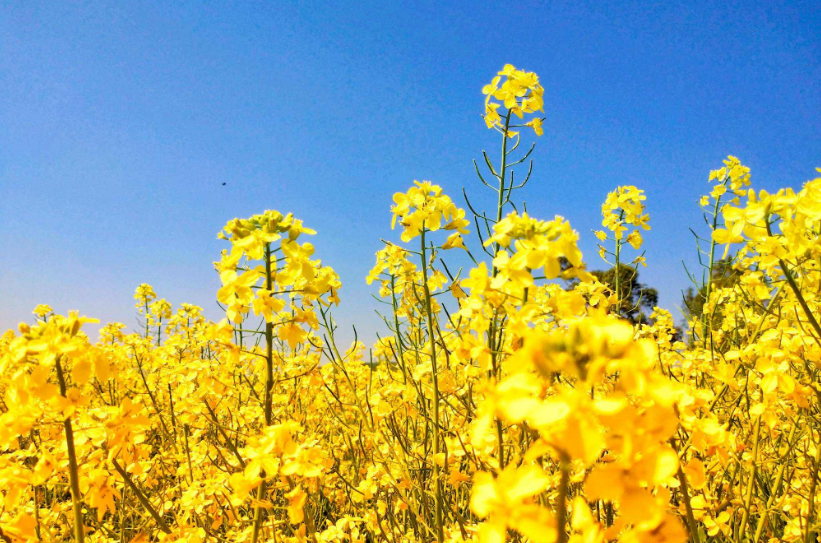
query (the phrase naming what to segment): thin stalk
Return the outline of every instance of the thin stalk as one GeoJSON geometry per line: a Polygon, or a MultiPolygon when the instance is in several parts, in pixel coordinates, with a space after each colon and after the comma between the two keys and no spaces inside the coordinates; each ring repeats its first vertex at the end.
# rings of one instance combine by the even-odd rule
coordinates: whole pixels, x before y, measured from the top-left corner
{"type": "Polygon", "coordinates": [[[755,486],[755,480],[757,464],[757,458],[759,447],[760,437],[761,417],[759,416],[755,420],[754,439],[750,472],[749,479],[747,485],[743,511],[740,525],[739,526],[739,536],[745,539],[744,535],[746,531],[752,504],[753,493],[755,486]]]}
{"type": "Polygon", "coordinates": [[[161,530],[167,534],[173,533],[172,531],[146,497],[133,481],[130,476],[114,458],[112,464],[116,470],[124,480],[127,485],[135,494],[138,500],[155,521],[161,530]]]}
{"type": "MultiPolygon", "coordinates": [[[[706,347],[707,339],[707,322],[706,315],[703,309],[710,297],[712,285],[712,277],[714,265],[714,261],[716,242],[711,236],[711,240],[709,256],[709,263],[707,275],[707,279],[705,289],[704,302],[700,319],[701,321],[701,333],[704,346],[706,347]]],[[[714,214],[712,226],[712,232],[716,230],[718,223],[718,216],[721,197],[720,195],[716,198],[716,202],[714,208],[714,214]]]]}
{"type": "Polygon", "coordinates": [[[615,265],[614,269],[615,275],[614,279],[615,283],[616,305],[617,316],[621,316],[621,303],[620,280],[620,255],[621,241],[617,239],[616,241],[615,254],[615,265]]]}
{"type": "MultiPolygon", "coordinates": [[[[790,269],[788,267],[783,259],[779,259],[779,265],[804,312],[816,333],[815,339],[821,346],[821,327],[810,309],[799,288],[790,269]]],[[[765,219],[768,235],[772,236],[771,226],[769,219],[769,212],[765,219]]]]}
{"type": "MultiPolygon", "coordinates": [[[[788,462],[784,461],[780,464],[770,496],[768,500],[766,510],[761,514],[752,543],[758,543],[767,524],[769,516],[769,511],[773,505],[782,483],[785,470],[787,466],[788,462]]],[[[795,434],[798,426],[794,424],[791,429],[790,434],[787,440],[788,450],[792,447],[795,434]]]]}
{"type": "MultiPolygon", "coordinates": [[[[499,192],[497,205],[496,224],[501,221],[504,204],[504,196],[506,180],[507,157],[508,131],[511,113],[509,110],[506,116],[503,136],[501,160],[501,166],[499,176],[499,192]]],[[[493,258],[498,253],[500,246],[495,242],[493,258]]],[[[498,271],[494,264],[493,269],[493,276],[495,277],[498,271]]]]}
{"type": "Polygon", "coordinates": [[[428,267],[425,238],[426,231],[423,227],[421,234],[421,251],[423,287],[425,298],[425,308],[428,332],[428,339],[431,349],[431,364],[433,388],[433,445],[434,451],[433,474],[435,486],[435,524],[437,539],[440,543],[444,541],[442,502],[442,490],[440,476],[440,468],[435,457],[441,450],[439,424],[440,398],[434,326],[431,304],[431,296],[428,284],[428,278],[427,267],[428,267]]]}
{"type": "MultiPolygon", "coordinates": [[[[69,463],[69,471],[70,485],[74,518],[74,536],[76,543],[84,543],[84,530],[82,518],[82,500],[79,487],[78,467],[74,441],[73,429],[70,417],[66,417],[63,422],[65,432],[69,463]]],[[[58,356],[55,361],[57,377],[59,385],[60,393],[65,399],[67,390],[65,379],[60,361],[62,357],[58,356]]]]}
{"type": "Polygon", "coordinates": [[[399,320],[395,284],[395,277],[391,274],[391,300],[393,312],[395,336],[398,352],[398,361],[402,370],[403,380],[407,384],[407,374],[405,366],[403,341],[402,339],[399,320]]]}
{"type": "Polygon", "coordinates": [[[567,543],[568,539],[568,533],[566,528],[567,514],[567,500],[570,478],[570,464],[568,459],[563,456],[560,460],[560,466],[561,476],[558,496],[557,499],[556,524],[558,533],[557,543],[567,543]]]}
{"type": "Polygon", "coordinates": [[[815,494],[818,480],[819,464],[821,461],[821,446],[816,443],[816,452],[813,464],[813,471],[809,495],[808,511],[804,539],[805,543],[810,543],[813,539],[814,531],[812,528],[814,518],[815,500],[815,494]]]}
{"type": "MultiPolygon", "coordinates": [[[[266,354],[265,358],[266,366],[266,374],[264,404],[264,417],[266,426],[272,425],[272,391],[274,378],[273,377],[273,323],[266,321],[265,335],[266,345],[266,354]]],[[[266,482],[264,478],[257,490],[257,503],[255,507],[252,543],[258,543],[263,521],[263,508],[261,507],[267,488],[266,482]]],[[[264,251],[266,277],[265,275],[266,290],[272,291],[273,282],[271,266],[271,252],[270,243],[266,243],[264,251]]]]}
{"type": "MultiPolygon", "coordinates": [[[[511,114],[508,110],[505,121],[502,146],[500,171],[499,176],[499,186],[498,190],[499,194],[497,205],[496,224],[500,223],[503,213],[504,201],[503,196],[505,192],[506,182],[508,132],[511,114]]],[[[495,312],[488,331],[488,344],[491,351],[492,365],[492,370],[497,380],[501,378],[501,370],[497,353],[498,349],[496,343],[496,330],[497,318],[495,312]]],[[[496,433],[498,445],[498,456],[500,469],[504,469],[505,465],[504,434],[501,420],[496,419],[496,433]]],[[[500,247],[499,243],[494,243],[493,259],[499,251],[500,247]]],[[[495,277],[499,273],[497,268],[494,263],[492,266],[492,276],[495,277]]]]}
{"type": "Polygon", "coordinates": [[[183,431],[184,429],[184,443],[185,451],[189,473],[189,482],[193,484],[194,479],[193,476],[193,471],[190,452],[189,443],[189,428],[188,424],[184,424],[183,431]]]}
{"type": "Polygon", "coordinates": [[[779,259],[779,265],[781,268],[802,309],[816,333],[815,339],[821,346],[821,327],[810,309],[797,284],[792,273],[783,259],[779,259]]]}
{"type": "MultiPolygon", "coordinates": [[[[690,534],[690,540],[694,543],[700,543],[700,540],[693,511],[686,477],[680,464],[676,475],[679,481],[686,512],[687,527],[690,534]]],[[[671,438],[670,443],[678,454],[678,451],[673,440],[671,438]]]]}
{"type": "MultiPolygon", "coordinates": [[[[620,272],[620,251],[622,243],[621,239],[615,239],[616,243],[614,255],[615,261],[615,265],[614,269],[615,275],[614,279],[615,283],[616,307],[617,316],[621,317],[621,294],[620,287],[621,289],[620,272]]],[[[624,219],[624,211],[620,211],[620,217],[619,224],[621,225],[624,219]]]]}

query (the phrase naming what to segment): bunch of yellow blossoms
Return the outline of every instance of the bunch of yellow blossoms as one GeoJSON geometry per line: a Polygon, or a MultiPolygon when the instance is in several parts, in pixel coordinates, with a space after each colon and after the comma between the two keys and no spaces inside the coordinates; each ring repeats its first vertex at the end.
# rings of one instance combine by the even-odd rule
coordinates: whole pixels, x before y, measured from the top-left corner
{"type": "MultiPolygon", "coordinates": [[[[613,233],[615,240],[621,241],[629,228],[633,227],[632,231],[627,235],[626,240],[634,249],[639,249],[643,241],[639,229],[649,230],[649,216],[645,211],[644,201],[646,197],[644,191],[632,186],[621,186],[609,193],[605,201],[602,205],[602,212],[603,218],[602,225],[613,233]]],[[[597,237],[603,242],[606,238],[606,234],[602,232],[597,232],[597,237]]]]}
{"type": "Polygon", "coordinates": [[[418,236],[425,230],[436,231],[442,228],[451,231],[456,230],[447,241],[452,244],[458,235],[467,234],[467,227],[470,223],[465,217],[465,211],[457,207],[447,195],[442,194],[442,188],[427,181],[414,181],[414,186],[406,193],[396,193],[393,199],[395,204],[391,210],[393,214],[392,228],[394,228],[398,218],[403,230],[400,238],[406,242],[418,236]]]}
{"type": "MultiPolygon", "coordinates": [[[[543,101],[544,88],[540,85],[538,77],[535,73],[516,69],[513,65],[507,64],[489,84],[482,88],[482,92],[486,95],[484,119],[488,128],[497,128],[510,137],[516,136],[515,132],[508,131],[511,113],[515,115],[522,120],[525,114],[530,114],[539,111],[543,112],[544,100],[543,101]],[[499,112],[500,107],[504,107],[506,114],[504,119],[499,112]]],[[[524,125],[532,127],[537,136],[543,135],[543,118],[535,117],[524,125]]]]}
{"type": "MultiPolygon", "coordinates": [[[[821,178],[774,194],[750,188],[750,170],[731,156],[710,177],[711,190],[701,201],[710,231],[703,239],[702,309],[688,313],[685,332],[675,327],[673,314],[658,307],[640,323],[625,320],[619,272],[612,283],[588,270],[578,245],[580,236],[562,216],[540,221],[514,198],[527,181],[513,184],[513,170],[531,155],[516,150],[523,136],[511,133],[510,117],[541,111],[543,90],[534,74],[506,66],[485,90],[487,126],[500,129],[501,157],[484,156],[492,178],[497,207],[487,213],[457,206],[440,187],[425,180],[394,196],[391,211],[399,239],[380,248],[366,282],[377,283],[383,326],[370,349],[357,333],[343,346],[334,315],[342,283],[304,238],[315,233],[294,217],[274,211],[228,222],[219,237],[229,244],[214,264],[222,284],[215,297],[225,316],[212,322],[201,307],[183,303],[175,307],[144,283],[134,293],[141,327],[131,333],[120,322],[103,325],[95,342],[82,331],[91,320],[38,304],[32,320],[0,336],[0,541],[372,543],[492,543],[811,542],[821,534],[821,324],[821,178]],[[723,244],[730,277],[719,276],[716,250],[723,244]]],[[[638,250],[649,224],[643,190],[618,186],[603,203],[602,255],[614,255],[617,270],[625,243],[638,250]]],[[[527,123],[541,134],[540,118],[527,123]]]]}

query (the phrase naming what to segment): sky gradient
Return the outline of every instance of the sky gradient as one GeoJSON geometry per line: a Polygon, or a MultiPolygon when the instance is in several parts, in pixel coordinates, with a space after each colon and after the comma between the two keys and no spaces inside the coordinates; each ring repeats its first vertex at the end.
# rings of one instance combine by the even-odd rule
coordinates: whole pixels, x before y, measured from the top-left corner
{"type": "Polygon", "coordinates": [[[338,271],[344,284],[337,319],[346,327],[354,323],[367,340],[381,330],[365,278],[382,237],[398,238],[390,229],[390,197],[419,178],[435,181],[460,204],[463,185],[488,209],[492,198],[477,182],[470,162],[485,149],[497,156],[498,136],[484,127],[481,89],[506,62],[539,74],[545,90],[545,135],[538,140],[533,178],[523,194],[532,215],[548,219],[560,213],[582,234],[582,248],[592,269],[601,268],[591,231],[600,227],[600,204],[615,185],[632,184],[646,190],[652,230],[645,235],[648,266],[641,279],[660,290],[660,304],[674,311],[688,282],[681,262],[695,263],[695,246],[688,226],[704,229],[697,200],[708,188],[706,175],[731,153],[751,168],[754,188],[800,187],[821,165],[821,13],[816,2],[553,2],[525,0],[514,4],[494,2],[4,2],[0,9],[0,329],[31,320],[34,304],[49,303],[60,313],[74,308],[91,317],[135,325],[133,291],[143,281],[172,303],[189,302],[203,306],[210,318],[221,318],[214,299],[219,282],[211,264],[226,245],[215,236],[227,220],[273,209],[293,213],[319,232],[313,239],[319,257],[338,271]]]}

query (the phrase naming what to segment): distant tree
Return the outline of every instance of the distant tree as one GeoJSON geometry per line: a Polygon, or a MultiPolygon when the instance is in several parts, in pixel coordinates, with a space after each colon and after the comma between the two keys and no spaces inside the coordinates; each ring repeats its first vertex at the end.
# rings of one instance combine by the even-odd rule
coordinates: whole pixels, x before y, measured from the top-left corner
{"type": "MultiPolygon", "coordinates": [[[[627,265],[620,265],[619,291],[621,291],[619,313],[622,317],[634,324],[649,324],[649,317],[645,311],[651,312],[658,303],[658,291],[654,288],[647,286],[639,281],[639,273],[636,267],[627,265]]],[[[590,272],[601,283],[609,288],[611,292],[616,292],[616,278],[615,267],[608,270],[596,270],[590,272]]],[[[572,289],[579,283],[578,279],[567,280],[567,288],[572,289]]],[[[560,263],[562,270],[568,269],[569,264],[565,259],[561,259],[560,263]]]]}
{"type": "MultiPolygon", "coordinates": [[[[619,315],[635,324],[645,324],[649,323],[648,315],[658,303],[658,291],[654,288],[647,286],[639,281],[639,273],[637,267],[626,265],[620,265],[618,269],[619,278],[620,302],[618,309],[619,315]]],[[[600,282],[608,287],[614,293],[616,289],[616,270],[615,266],[607,270],[599,270],[591,272],[600,282]]]]}
{"type": "MultiPolygon", "coordinates": [[[[733,260],[729,257],[714,262],[711,281],[713,286],[712,290],[723,288],[731,287],[738,282],[740,275],[732,266],[733,260]]],[[[684,313],[689,322],[701,318],[706,300],[705,298],[707,286],[706,284],[697,290],[691,287],[683,294],[684,313]]],[[[714,315],[714,319],[718,318],[718,315],[714,315]]],[[[718,324],[714,322],[711,324],[718,324]]]]}

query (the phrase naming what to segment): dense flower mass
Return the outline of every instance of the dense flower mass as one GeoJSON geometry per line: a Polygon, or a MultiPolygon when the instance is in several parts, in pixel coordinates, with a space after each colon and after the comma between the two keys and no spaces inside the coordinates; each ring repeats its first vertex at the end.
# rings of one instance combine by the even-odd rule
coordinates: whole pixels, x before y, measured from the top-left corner
{"type": "MultiPolygon", "coordinates": [[[[773,193],[751,188],[750,170],[733,156],[709,176],[710,192],[700,199],[708,228],[697,244],[704,271],[680,329],[671,313],[656,306],[648,317],[634,318],[632,281],[644,259],[642,233],[650,229],[645,192],[633,186],[616,187],[603,201],[599,251],[616,273],[589,272],[578,246],[579,235],[563,217],[538,220],[513,198],[529,178],[515,185],[512,172],[531,155],[515,155],[522,136],[511,132],[510,119],[543,110],[543,90],[536,75],[507,65],[485,90],[487,125],[501,130],[502,155],[477,174],[498,200],[495,214],[457,206],[436,184],[418,181],[393,197],[393,227],[400,226],[399,240],[380,247],[366,282],[376,285],[384,325],[370,349],[357,338],[341,346],[333,311],[340,302],[341,281],[304,238],[315,233],[291,215],[272,211],[228,222],[218,237],[227,243],[214,266],[221,285],[215,296],[224,317],[210,322],[201,308],[184,302],[176,308],[144,283],[133,294],[141,326],[131,333],[120,322],[103,325],[95,342],[82,329],[94,320],[38,304],[32,320],[0,336],[0,541],[198,542],[494,543],[817,542],[821,523],[821,403],[821,178],[773,193]]],[[[526,123],[541,134],[540,117],[526,123]]]]}

